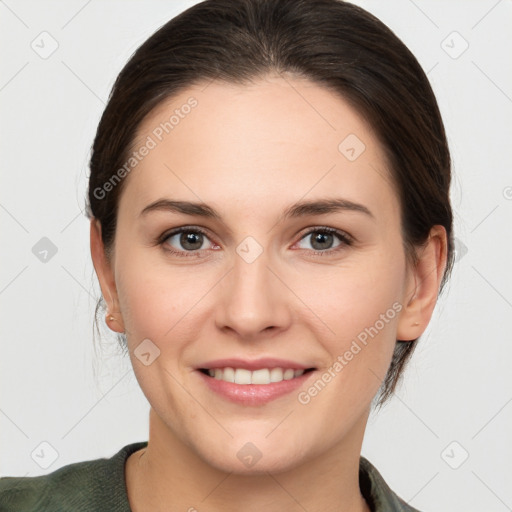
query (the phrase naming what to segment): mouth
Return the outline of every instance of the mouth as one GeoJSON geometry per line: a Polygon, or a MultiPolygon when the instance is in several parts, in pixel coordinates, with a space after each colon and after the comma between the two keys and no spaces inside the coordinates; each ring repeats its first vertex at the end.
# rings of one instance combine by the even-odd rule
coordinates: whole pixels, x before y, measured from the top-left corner
{"type": "Polygon", "coordinates": [[[230,383],[241,385],[268,385],[274,383],[278,383],[298,378],[307,373],[314,371],[316,368],[283,368],[279,367],[267,368],[263,368],[252,370],[244,368],[223,367],[221,368],[200,368],[199,371],[211,378],[230,383]]]}
{"type": "Polygon", "coordinates": [[[202,383],[213,393],[212,397],[218,397],[243,406],[261,406],[286,395],[290,396],[308,381],[315,372],[316,367],[304,365],[296,362],[272,358],[262,358],[257,360],[225,359],[207,362],[196,368],[196,375],[200,376],[202,383]]]}

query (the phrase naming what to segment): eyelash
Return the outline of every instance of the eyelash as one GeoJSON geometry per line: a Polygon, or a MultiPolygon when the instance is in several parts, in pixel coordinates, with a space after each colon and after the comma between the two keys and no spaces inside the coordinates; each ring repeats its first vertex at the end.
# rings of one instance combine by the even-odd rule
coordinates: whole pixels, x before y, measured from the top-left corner
{"type": "MultiPolygon", "coordinates": [[[[324,257],[326,255],[333,255],[346,247],[350,247],[354,242],[354,238],[342,231],[332,228],[323,226],[321,227],[315,227],[303,234],[299,241],[314,233],[331,234],[337,236],[341,243],[338,247],[322,251],[316,250],[309,250],[312,255],[324,257]]],[[[177,234],[184,233],[202,234],[209,239],[208,233],[204,230],[198,227],[186,227],[176,228],[163,234],[158,238],[157,243],[162,246],[163,246],[169,238],[177,234]]],[[[188,251],[178,251],[167,247],[163,249],[173,255],[180,257],[196,257],[202,250],[188,251]]]]}

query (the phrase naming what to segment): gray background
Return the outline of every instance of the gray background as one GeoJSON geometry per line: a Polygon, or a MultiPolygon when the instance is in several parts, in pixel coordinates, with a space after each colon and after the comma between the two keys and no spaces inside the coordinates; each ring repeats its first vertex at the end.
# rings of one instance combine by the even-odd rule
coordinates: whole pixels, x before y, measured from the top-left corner
{"type": "MultiPolygon", "coordinates": [[[[162,24],[196,1],[9,1],[0,2],[0,101],[1,181],[0,196],[1,262],[0,269],[1,386],[0,429],[0,475],[32,476],[47,473],[72,462],[112,455],[123,445],[148,438],[148,405],[132,373],[129,359],[117,355],[115,339],[104,331],[99,352],[95,355],[92,328],[93,310],[99,291],[90,260],[88,222],[83,213],[89,151],[98,121],[115,77],[135,49],[162,24]]],[[[375,14],[407,44],[429,75],[444,118],[455,165],[452,193],[458,254],[455,270],[395,398],[377,414],[371,415],[362,453],[374,463],[392,488],[412,505],[424,511],[512,511],[511,372],[512,262],[512,188],[511,155],[512,73],[509,62],[512,37],[512,3],[506,0],[454,1],[355,1],[375,14]]]]}

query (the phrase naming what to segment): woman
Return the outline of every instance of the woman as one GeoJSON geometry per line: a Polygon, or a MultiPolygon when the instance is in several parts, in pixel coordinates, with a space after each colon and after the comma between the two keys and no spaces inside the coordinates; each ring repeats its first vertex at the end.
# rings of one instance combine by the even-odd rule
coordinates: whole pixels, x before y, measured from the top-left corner
{"type": "Polygon", "coordinates": [[[450,156],[437,103],[424,72],[407,48],[386,26],[361,8],[336,0],[209,0],[195,5],[166,24],[136,51],[117,79],[97,131],[90,163],[89,196],[92,258],[101,287],[107,323],[128,350],[137,379],[151,406],[149,441],[127,445],[112,458],[71,464],[43,477],[0,479],[0,510],[174,510],[322,510],[367,511],[414,510],[388,487],[376,468],[360,452],[371,404],[383,404],[392,394],[420,335],[424,332],[453,263],[452,213],[449,199],[450,156]]]}

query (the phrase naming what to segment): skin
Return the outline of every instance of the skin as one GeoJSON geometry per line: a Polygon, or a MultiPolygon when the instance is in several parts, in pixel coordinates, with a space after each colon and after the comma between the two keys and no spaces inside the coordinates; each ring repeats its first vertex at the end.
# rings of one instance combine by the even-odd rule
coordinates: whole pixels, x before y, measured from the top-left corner
{"type": "Polygon", "coordinates": [[[401,237],[399,204],[379,141],[357,112],[330,90],[301,78],[268,76],[243,86],[218,82],[191,87],[157,107],[138,128],[138,145],[192,95],[199,103],[128,175],[120,200],[114,250],[110,259],[105,255],[99,222],[91,221],[91,253],[104,297],[114,318],[108,327],[126,334],[135,375],[150,404],[149,446],[131,455],[126,466],[126,481],[132,510],[266,511],[369,511],[358,485],[359,456],[371,403],[390,364],[396,339],[413,340],[424,332],[432,315],[446,263],[446,231],[435,225],[415,267],[407,264],[401,237]],[[289,359],[317,368],[300,389],[262,406],[245,406],[229,402],[206,387],[195,368],[204,361],[228,357],[275,357],[289,359]],[[396,302],[402,308],[307,405],[299,403],[298,392],[309,388],[349,347],[358,334],[377,321],[396,302]],[[341,197],[366,206],[375,217],[351,210],[284,220],[280,219],[286,208],[297,201],[341,197]],[[204,202],[220,212],[222,221],[162,210],[140,215],[147,205],[161,198],[204,202]],[[177,235],[159,245],[155,240],[169,229],[184,226],[202,226],[209,234],[192,257],[175,256],[165,249],[187,252],[177,235]],[[345,245],[335,236],[319,247],[309,230],[316,227],[332,227],[353,236],[353,245],[345,245]],[[349,161],[337,148],[348,134],[356,134],[367,148],[355,161],[349,161]],[[263,253],[250,264],[237,254],[236,248],[249,235],[263,247],[263,253]],[[160,355],[147,367],[133,353],[146,337],[160,349],[160,355]],[[258,448],[262,458],[251,468],[242,464],[236,453],[249,441],[258,448]],[[326,253],[315,257],[314,249],[326,253]]]}

